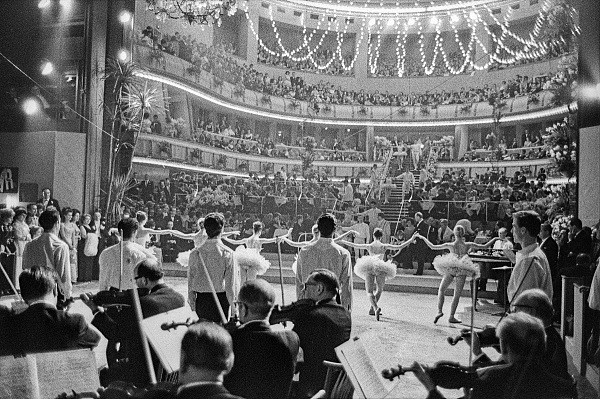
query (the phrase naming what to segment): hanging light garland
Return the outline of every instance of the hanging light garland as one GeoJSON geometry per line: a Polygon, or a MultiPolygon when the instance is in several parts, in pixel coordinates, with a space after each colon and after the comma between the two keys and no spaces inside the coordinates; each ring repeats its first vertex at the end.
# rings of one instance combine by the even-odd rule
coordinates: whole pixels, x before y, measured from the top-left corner
{"type": "MultiPolygon", "coordinates": [[[[262,49],[269,54],[299,62],[308,60],[319,70],[326,70],[337,59],[343,70],[351,71],[360,53],[361,44],[366,32],[367,38],[366,54],[368,70],[374,76],[380,70],[381,46],[385,40],[384,29],[395,29],[396,43],[396,73],[399,78],[406,74],[407,40],[410,29],[416,25],[416,33],[420,63],[425,75],[433,75],[438,67],[443,66],[451,74],[460,74],[472,70],[480,71],[487,69],[495,63],[509,65],[524,60],[532,60],[547,55],[554,44],[540,39],[549,12],[556,0],[545,0],[541,6],[532,29],[524,37],[509,29],[514,10],[508,6],[501,22],[487,3],[482,0],[478,6],[464,7],[460,10],[468,27],[464,32],[470,32],[468,43],[464,42],[457,27],[461,14],[447,10],[443,15],[428,14],[427,20],[416,15],[400,17],[399,11],[394,17],[385,12],[384,1],[379,2],[380,15],[372,15],[374,7],[369,7],[371,0],[366,0],[362,8],[368,10],[370,14],[364,13],[359,31],[355,34],[354,53],[351,61],[347,63],[342,50],[349,26],[349,17],[341,30],[337,12],[342,8],[340,0],[335,5],[329,0],[325,10],[320,17],[316,27],[308,35],[304,11],[301,16],[302,34],[301,45],[289,51],[283,44],[270,4],[268,9],[268,13],[277,48],[269,48],[260,37],[249,14],[247,0],[244,10],[252,31],[262,49]],[[329,34],[334,34],[337,45],[332,53],[332,57],[324,64],[315,59],[329,34]],[[454,38],[447,43],[455,42],[458,51],[450,52],[445,44],[444,33],[441,28],[444,21],[448,21],[451,28],[448,32],[454,38]],[[431,47],[426,46],[425,23],[431,23],[435,31],[431,47]],[[327,15],[334,15],[329,17],[326,29],[322,32],[316,44],[312,46],[313,39],[321,27],[327,15]],[[500,30],[497,34],[489,27],[494,23],[500,30]],[[518,43],[519,48],[514,48],[509,45],[509,41],[518,43]],[[335,20],[335,25],[332,32],[332,24],[335,20]],[[486,19],[490,20],[490,24],[486,23],[486,19]]],[[[575,25],[574,34],[578,34],[580,28],[575,25]]],[[[415,9],[419,9],[419,0],[415,1],[415,9]]],[[[396,0],[398,11],[400,3],[396,0]]],[[[427,10],[435,8],[431,5],[427,10]]]]}
{"type": "Polygon", "coordinates": [[[163,21],[167,19],[181,19],[191,24],[196,24],[205,25],[217,23],[219,25],[221,24],[222,16],[235,14],[237,7],[236,0],[146,0],[148,10],[153,12],[157,17],[163,21]]]}

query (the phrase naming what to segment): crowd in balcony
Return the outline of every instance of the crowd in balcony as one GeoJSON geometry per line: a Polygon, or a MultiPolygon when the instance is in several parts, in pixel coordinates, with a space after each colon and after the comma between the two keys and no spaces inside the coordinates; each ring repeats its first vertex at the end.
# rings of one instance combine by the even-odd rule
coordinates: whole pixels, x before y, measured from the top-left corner
{"type": "Polygon", "coordinates": [[[191,72],[207,71],[219,79],[237,86],[236,90],[242,95],[244,89],[258,91],[267,96],[271,95],[301,101],[307,101],[313,104],[313,108],[317,113],[327,104],[334,104],[400,106],[426,106],[435,107],[439,105],[464,104],[469,105],[477,102],[501,100],[522,96],[526,96],[536,103],[536,93],[568,84],[576,79],[576,72],[573,67],[563,68],[559,71],[533,77],[517,75],[513,78],[497,83],[485,84],[481,87],[462,87],[458,90],[439,90],[422,93],[398,93],[358,90],[351,90],[322,81],[317,84],[308,84],[292,70],[288,70],[279,76],[271,76],[267,73],[256,70],[253,64],[246,64],[233,57],[234,47],[229,43],[224,42],[210,46],[198,42],[189,35],[185,36],[178,33],[174,35],[160,34],[148,26],[140,35],[139,42],[159,50],[165,51],[192,63],[191,72]]]}
{"type": "Polygon", "coordinates": [[[509,143],[504,136],[497,137],[493,131],[490,131],[481,142],[473,139],[469,144],[469,149],[460,160],[465,162],[476,161],[510,161],[528,159],[539,159],[549,157],[548,150],[544,145],[542,131],[531,134],[526,130],[522,137],[521,143],[516,137],[509,143]]]}
{"type": "MultiPolygon", "coordinates": [[[[307,60],[297,60],[281,55],[272,54],[259,44],[257,62],[281,67],[286,69],[323,74],[343,76],[352,76],[354,73],[352,68],[347,67],[352,64],[353,55],[345,55],[343,64],[335,54],[335,50],[327,49],[319,49],[311,54],[311,60],[307,56],[309,50],[305,47],[295,54],[294,58],[299,59],[307,57],[307,60]]],[[[279,48],[275,42],[270,48],[279,48]]]]}

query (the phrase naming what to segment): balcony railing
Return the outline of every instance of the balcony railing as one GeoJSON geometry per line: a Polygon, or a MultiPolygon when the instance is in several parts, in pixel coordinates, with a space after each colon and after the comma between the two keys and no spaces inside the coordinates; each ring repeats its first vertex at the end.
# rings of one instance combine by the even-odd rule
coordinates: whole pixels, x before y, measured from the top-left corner
{"type": "MultiPolygon", "coordinates": [[[[192,73],[188,71],[192,64],[182,59],[163,52],[161,57],[154,56],[157,50],[141,45],[135,45],[134,60],[148,68],[148,72],[142,72],[144,77],[172,85],[201,96],[215,103],[259,116],[284,118],[302,121],[306,118],[323,123],[383,126],[410,126],[417,122],[422,126],[443,126],[449,124],[487,125],[492,123],[493,107],[487,102],[431,106],[376,106],[321,104],[316,107],[312,103],[268,95],[245,89],[241,90],[234,85],[222,80],[215,79],[214,75],[202,70],[192,73]]],[[[554,95],[548,91],[542,91],[537,95],[538,102],[530,102],[528,95],[507,99],[503,110],[505,123],[561,116],[567,113],[567,106],[552,108],[554,95]]]]}

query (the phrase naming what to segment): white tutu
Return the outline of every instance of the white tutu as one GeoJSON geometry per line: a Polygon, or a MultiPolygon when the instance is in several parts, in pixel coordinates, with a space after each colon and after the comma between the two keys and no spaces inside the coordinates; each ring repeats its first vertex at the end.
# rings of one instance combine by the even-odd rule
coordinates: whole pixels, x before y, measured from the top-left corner
{"type": "Polygon", "coordinates": [[[293,262],[291,267],[295,275],[297,275],[297,263],[298,255],[296,254],[293,262]]]}
{"type": "Polygon", "coordinates": [[[190,251],[180,252],[178,255],[176,261],[178,263],[184,267],[188,267],[189,263],[190,253],[191,255],[192,250],[188,250],[190,251]]]}
{"type": "Polygon", "coordinates": [[[354,269],[355,274],[364,279],[365,279],[367,275],[373,275],[377,276],[381,275],[385,275],[386,278],[393,278],[396,274],[396,270],[397,266],[390,261],[386,262],[377,256],[363,256],[357,260],[354,269]]]}
{"type": "Polygon", "coordinates": [[[265,273],[270,267],[270,262],[267,260],[254,249],[249,249],[242,246],[238,246],[235,251],[235,257],[240,268],[242,270],[253,272],[252,274],[261,275],[265,273]]]}
{"type": "Polygon", "coordinates": [[[471,261],[471,260],[467,255],[460,257],[453,253],[448,253],[442,255],[436,256],[433,261],[433,265],[436,271],[441,275],[449,274],[454,277],[461,276],[468,276],[474,278],[476,278],[480,276],[479,265],[471,261]]]}

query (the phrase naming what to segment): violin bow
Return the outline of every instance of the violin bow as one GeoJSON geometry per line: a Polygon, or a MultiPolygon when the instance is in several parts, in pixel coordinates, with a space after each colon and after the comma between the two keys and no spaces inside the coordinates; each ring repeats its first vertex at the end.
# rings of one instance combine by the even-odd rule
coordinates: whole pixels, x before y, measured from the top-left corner
{"type": "Polygon", "coordinates": [[[284,285],[282,271],[282,260],[281,247],[281,243],[278,239],[277,242],[278,253],[279,269],[279,276],[281,289],[282,305],[285,305],[284,292],[284,285]]]}
{"type": "Polygon", "coordinates": [[[470,334],[471,340],[470,338],[469,353],[469,367],[473,366],[472,365],[473,359],[473,342],[475,333],[474,330],[474,315],[476,305],[477,287],[477,283],[478,279],[475,274],[471,281],[471,294],[472,304],[471,311],[470,330],[470,334]]]}

